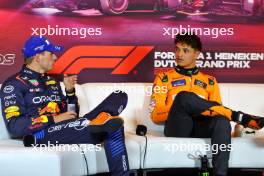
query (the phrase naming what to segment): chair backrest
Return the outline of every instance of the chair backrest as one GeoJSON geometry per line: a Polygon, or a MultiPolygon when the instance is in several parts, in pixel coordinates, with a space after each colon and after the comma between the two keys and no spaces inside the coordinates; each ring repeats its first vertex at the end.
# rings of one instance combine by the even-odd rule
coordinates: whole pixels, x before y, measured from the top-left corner
{"type": "MultiPolygon", "coordinates": [[[[136,124],[143,124],[147,126],[149,133],[161,136],[163,135],[163,125],[158,125],[153,123],[150,118],[150,113],[148,109],[152,87],[152,83],[85,83],[87,84],[77,85],[76,88],[76,92],[79,99],[80,107],[80,116],[82,116],[90,111],[98,105],[105,98],[111,93],[116,90],[122,90],[128,94],[128,104],[125,110],[120,115],[124,117],[125,123],[125,131],[135,132],[136,124]]],[[[240,110],[249,113],[257,115],[264,116],[264,84],[233,84],[224,83],[220,84],[219,83],[222,100],[223,105],[227,107],[231,108],[235,110],[240,110]]],[[[7,132],[2,116],[0,119],[0,139],[4,139],[9,138],[8,132],[7,132]]]]}
{"type": "MultiPolygon", "coordinates": [[[[243,111],[243,112],[255,115],[264,116],[264,84],[251,84],[231,83],[221,83],[223,84],[219,84],[222,100],[223,105],[237,111],[243,111]]],[[[257,131],[256,135],[264,135],[264,128],[262,129],[257,131]]],[[[234,130],[235,123],[231,122],[232,129],[234,130]]]]}
{"type": "Polygon", "coordinates": [[[250,84],[226,83],[222,83],[224,84],[220,84],[220,88],[221,88],[225,89],[226,93],[226,94],[220,96],[223,98],[223,104],[228,107],[234,110],[240,110],[250,114],[256,114],[254,115],[264,116],[264,84],[250,84]]]}

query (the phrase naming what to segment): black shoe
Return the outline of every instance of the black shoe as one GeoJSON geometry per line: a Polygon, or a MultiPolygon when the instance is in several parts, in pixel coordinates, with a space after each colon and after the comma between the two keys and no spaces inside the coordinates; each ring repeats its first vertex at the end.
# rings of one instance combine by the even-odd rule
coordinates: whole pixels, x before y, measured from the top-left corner
{"type": "Polygon", "coordinates": [[[237,111],[233,111],[232,118],[234,121],[239,123],[245,127],[248,127],[253,129],[258,130],[264,127],[264,119],[263,117],[255,116],[244,113],[240,111],[236,112],[237,111]]]}

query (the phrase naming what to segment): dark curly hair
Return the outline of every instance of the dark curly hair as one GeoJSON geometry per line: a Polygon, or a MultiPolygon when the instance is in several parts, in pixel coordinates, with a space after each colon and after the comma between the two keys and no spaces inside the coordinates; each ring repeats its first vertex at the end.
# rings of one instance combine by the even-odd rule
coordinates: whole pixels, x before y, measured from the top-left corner
{"type": "Polygon", "coordinates": [[[174,40],[175,45],[178,43],[182,43],[186,44],[190,46],[194,49],[200,51],[202,51],[202,44],[200,39],[196,34],[192,34],[186,33],[185,35],[181,35],[181,34],[176,35],[175,42],[174,40]]]}

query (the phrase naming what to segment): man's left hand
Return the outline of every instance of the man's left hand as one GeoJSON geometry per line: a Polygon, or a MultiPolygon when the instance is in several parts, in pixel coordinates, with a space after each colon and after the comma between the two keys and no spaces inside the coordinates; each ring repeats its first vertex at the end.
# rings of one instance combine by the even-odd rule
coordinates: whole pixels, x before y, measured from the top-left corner
{"type": "Polygon", "coordinates": [[[68,92],[72,92],[74,90],[75,86],[75,85],[77,82],[77,75],[68,76],[66,73],[64,76],[63,82],[65,86],[66,91],[68,92]]]}

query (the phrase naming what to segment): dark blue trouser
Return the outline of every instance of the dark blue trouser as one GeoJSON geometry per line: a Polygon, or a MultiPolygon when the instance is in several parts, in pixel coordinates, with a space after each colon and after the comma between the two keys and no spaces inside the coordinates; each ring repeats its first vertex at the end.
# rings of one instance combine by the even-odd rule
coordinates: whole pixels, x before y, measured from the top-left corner
{"type": "Polygon", "coordinates": [[[91,120],[97,116],[101,112],[107,112],[114,116],[119,115],[125,108],[127,104],[127,94],[123,92],[119,93],[112,93],[101,103],[93,110],[85,115],[83,118],[75,119],[62,122],[52,125],[50,127],[35,134],[38,144],[95,144],[99,143],[104,142],[104,145],[109,169],[113,176],[129,176],[129,166],[126,148],[124,138],[124,129],[122,128],[114,132],[110,133],[89,133],[89,126],[85,126],[87,119],[91,120]]]}
{"type": "MultiPolygon", "coordinates": [[[[207,138],[211,138],[211,144],[218,147],[222,145],[227,146],[231,144],[231,126],[229,120],[222,116],[209,117],[203,116],[202,117],[201,113],[213,106],[217,105],[218,103],[205,100],[201,98],[195,94],[191,92],[180,92],[176,97],[171,108],[165,125],[164,132],[165,136],[172,137],[188,137],[207,138]]],[[[230,150],[223,151],[219,150],[217,154],[213,154],[213,163],[214,175],[221,176],[226,176],[228,171],[228,163],[230,154],[230,150]]]]}

